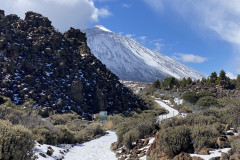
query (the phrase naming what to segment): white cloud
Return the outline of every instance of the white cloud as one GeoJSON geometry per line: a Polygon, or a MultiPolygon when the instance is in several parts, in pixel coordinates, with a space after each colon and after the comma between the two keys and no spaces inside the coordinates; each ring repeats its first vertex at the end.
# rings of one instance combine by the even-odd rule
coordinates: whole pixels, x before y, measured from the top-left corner
{"type": "Polygon", "coordinates": [[[162,0],[144,0],[144,2],[154,9],[156,11],[162,10],[163,9],[163,5],[162,0]]]}
{"type": "Polygon", "coordinates": [[[143,41],[144,41],[148,38],[145,36],[141,36],[139,39],[143,41]]]}
{"type": "Polygon", "coordinates": [[[153,45],[155,45],[155,47],[154,51],[159,52],[160,52],[162,48],[164,45],[164,44],[157,42],[153,45]]]}
{"type": "Polygon", "coordinates": [[[135,35],[133,34],[128,34],[124,35],[128,38],[129,38],[133,39],[135,35]]]}
{"type": "Polygon", "coordinates": [[[198,31],[204,29],[216,34],[221,39],[233,44],[240,45],[240,20],[239,22],[240,16],[240,0],[233,0],[229,1],[225,0],[202,0],[198,1],[188,0],[174,0],[170,1],[160,0],[142,0],[150,6],[155,10],[161,11],[165,9],[169,11],[170,9],[176,12],[180,15],[185,18],[186,21],[193,24],[193,27],[198,27],[198,31]]]}
{"type": "Polygon", "coordinates": [[[129,8],[133,5],[131,4],[130,4],[125,3],[121,5],[126,8],[129,8]]]}
{"type": "Polygon", "coordinates": [[[174,59],[184,62],[198,63],[202,63],[206,61],[207,59],[207,58],[191,54],[176,53],[173,55],[173,57],[174,59]]]}
{"type": "Polygon", "coordinates": [[[65,31],[72,27],[83,29],[87,27],[88,24],[94,22],[98,22],[100,18],[104,18],[109,16],[112,14],[105,8],[96,8],[93,1],[91,0],[70,0],[72,1],[66,0],[7,0],[9,1],[4,0],[0,0],[1,8],[2,9],[6,11],[6,14],[16,14],[23,18],[25,17],[25,13],[28,11],[32,11],[37,12],[47,17],[53,22],[53,26],[60,30],[61,31],[65,31]]]}
{"type": "Polygon", "coordinates": [[[231,79],[236,79],[238,77],[231,72],[226,72],[226,76],[230,78],[231,79]]]}

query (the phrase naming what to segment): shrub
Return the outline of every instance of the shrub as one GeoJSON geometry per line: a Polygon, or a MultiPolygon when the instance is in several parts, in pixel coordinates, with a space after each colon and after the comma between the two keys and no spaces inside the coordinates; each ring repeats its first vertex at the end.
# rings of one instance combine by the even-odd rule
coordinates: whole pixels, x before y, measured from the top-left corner
{"type": "Polygon", "coordinates": [[[44,144],[57,145],[57,134],[52,133],[52,132],[45,127],[44,126],[41,126],[34,128],[32,131],[37,142],[41,144],[44,144]]]}
{"type": "Polygon", "coordinates": [[[217,105],[217,101],[215,97],[209,96],[205,96],[207,97],[203,97],[198,100],[196,104],[200,106],[205,106],[206,107],[213,106],[217,105]]]}
{"type": "Polygon", "coordinates": [[[134,124],[136,124],[136,129],[138,132],[140,138],[145,138],[145,136],[147,136],[152,133],[152,132],[155,128],[156,119],[153,117],[145,117],[143,118],[135,120],[138,121],[134,124]]]}
{"type": "Polygon", "coordinates": [[[51,121],[54,125],[64,125],[68,123],[69,122],[71,122],[76,119],[80,119],[81,117],[75,113],[68,113],[66,114],[56,114],[49,117],[51,121]]]}
{"type": "Polygon", "coordinates": [[[199,97],[198,96],[195,92],[187,92],[185,93],[180,97],[186,101],[190,102],[190,103],[194,104],[198,101],[199,97]]]}
{"type": "Polygon", "coordinates": [[[123,135],[123,141],[126,145],[127,148],[132,149],[132,144],[133,142],[138,140],[139,138],[138,130],[134,129],[130,130],[126,133],[123,135]]]}
{"type": "Polygon", "coordinates": [[[198,126],[194,127],[192,131],[192,138],[194,141],[194,148],[195,152],[199,152],[203,147],[211,148],[215,147],[216,142],[216,138],[221,135],[220,134],[222,127],[218,124],[212,124],[214,125],[210,125],[198,126]]]}
{"type": "Polygon", "coordinates": [[[60,133],[58,137],[58,143],[67,144],[72,144],[76,141],[74,135],[74,133],[70,130],[66,127],[68,126],[61,125],[57,125],[59,126],[55,126],[60,130],[60,133]]]}
{"type": "Polygon", "coordinates": [[[181,113],[192,113],[192,111],[191,107],[187,106],[183,106],[180,110],[181,113]]]}
{"type": "Polygon", "coordinates": [[[88,133],[89,135],[94,136],[101,134],[105,133],[104,132],[104,131],[101,124],[99,123],[92,123],[85,128],[85,129],[88,133]]]}
{"type": "Polygon", "coordinates": [[[124,123],[119,124],[116,131],[116,134],[118,138],[118,142],[122,142],[123,140],[123,135],[128,132],[128,131],[132,129],[132,127],[126,122],[122,122],[124,123]]]}
{"type": "Polygon", "coordinates": [[[168,128],[160,130],[159,139],[159,143],[162,150],[171,158],[172,158],[176,155],[177,155],[183,151],[187,151],[188,147],[189,148],[191,140],[190,135],[190,129],[185,126],[177,126],[179,127],[172,128],[168,128]]]}
{"type": "Polygon", "coordinates": [[[28,160],[32,159],[33,155],[34,140],[32,134],[25,128],[21,126],[13,126],[10,122],[1,120],[0,123],[0,136],[1,134],[0,146],[1,150],[0,155],[0,159],[9,160],[28,160]]]}
{"type": "Polygon", "coordinates": [[[234,153],[238,153],[239,155],[240,151],[240,139],[239,138],[231,142],[231,148],[233,152],[234,153]]]}
{"type": "Polygon", "coordinates": [[[215,96],[212,92],[208,91],[203,91],[198,93],[198,97],[200,98],[208,96],[216,97],[215,96]]]}

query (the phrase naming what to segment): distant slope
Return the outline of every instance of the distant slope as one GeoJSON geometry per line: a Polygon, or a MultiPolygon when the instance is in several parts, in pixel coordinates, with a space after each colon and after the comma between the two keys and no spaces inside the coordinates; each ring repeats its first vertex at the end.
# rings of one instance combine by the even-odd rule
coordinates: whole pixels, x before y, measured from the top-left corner
{"type": "Polygon", "coordinates": [[[87,43],[90,48],[92,53],[107,66],[107,68],[117,75],[121,80],[150,82],[158,79],[163,80],[164,78],[172,76],[178,79],[182,79],[184,77],[190,77],[195,80],[200,78],[204,76],[195,70],[172,59],[159,53],[154,52],[144,47],[138,43],[136,41],[110,31],[102,26],[98,25],[90,29],[86,29],[85,31],[87,38],[87,43]]]}

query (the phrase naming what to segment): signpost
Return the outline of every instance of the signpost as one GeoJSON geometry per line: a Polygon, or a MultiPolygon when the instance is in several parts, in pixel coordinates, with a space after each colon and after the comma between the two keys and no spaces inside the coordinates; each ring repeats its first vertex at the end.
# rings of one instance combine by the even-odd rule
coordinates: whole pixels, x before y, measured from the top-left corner
{"type": "Polygon", "coordinates": [[[99,114],[100,118],[99,118],[101,123],[105,123],[107,120],[107,111],[100,111],[99,114]]]}

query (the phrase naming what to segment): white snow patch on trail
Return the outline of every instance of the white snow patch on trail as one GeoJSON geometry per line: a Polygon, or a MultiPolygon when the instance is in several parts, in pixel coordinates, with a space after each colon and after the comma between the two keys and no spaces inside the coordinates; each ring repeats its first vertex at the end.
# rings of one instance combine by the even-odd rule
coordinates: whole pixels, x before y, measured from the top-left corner
{"type": "Polygon", "coordinates": [[[64,156],[66,160],[115,160],[115,159],[117,160],[117,158],[114,152],[113,153],[110,149],[111,144],[117,141],[117,137],[115,133],[115,131],[108,131],[109,133],[97,139],[81,144],[78,145],[74,147],[64,156]]]}
{"type": "Polygon", "coordinates": [[[158,118],[158,122],[163,120],[164,119],[171,118],[179,114],[179,112],[175,109],[174,109],[163,102],[159,100],[155,100],[159,105],[169,111],[169,113],[164,115],[160,115],[158,118]]]}

